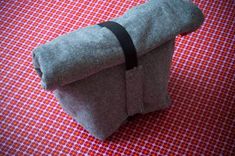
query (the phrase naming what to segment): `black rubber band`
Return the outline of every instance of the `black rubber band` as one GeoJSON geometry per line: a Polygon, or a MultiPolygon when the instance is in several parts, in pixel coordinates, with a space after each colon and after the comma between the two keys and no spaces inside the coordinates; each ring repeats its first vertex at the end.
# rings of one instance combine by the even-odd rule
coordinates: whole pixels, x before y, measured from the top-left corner
{"type": "Polygon", "coordinates": [[[138,63],[136,49],[130,36],[124,27],[117,23],[112,21],[108,21],[103,23],[98,24],[99,26],[108,28],[108,29],[112,31],[118,40],[123,50],[125,56],[126,70],[128,70],[138,66],[138,63]]]}

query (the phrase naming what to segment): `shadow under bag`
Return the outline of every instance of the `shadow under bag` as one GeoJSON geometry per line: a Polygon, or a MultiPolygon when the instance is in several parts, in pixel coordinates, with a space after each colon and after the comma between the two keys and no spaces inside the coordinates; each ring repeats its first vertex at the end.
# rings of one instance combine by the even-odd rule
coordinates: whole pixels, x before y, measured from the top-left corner
{"type": "Polygon", "coordinates": [[[33,52],[33,61],[34,67],[41,79],[41,85],[47,90],[52,90],[63,108],[70,115],[94,136],[103,140],[115,132],[128,117],[138,113],[144,114],[150,112],[163,109],[168,107],[170,103],[170,99],[167,90],[169,71],[174,50],[175,37],[179,34],[185,34],[193,32],[200,27],[205,18],[199,8],[190,1],[184,0],[150,0],[150,1],[130,9],[122,16],[118,17],[106,22],[82,28],[64,35],[60,36],[53,40],[36,48],[33,52]]]}

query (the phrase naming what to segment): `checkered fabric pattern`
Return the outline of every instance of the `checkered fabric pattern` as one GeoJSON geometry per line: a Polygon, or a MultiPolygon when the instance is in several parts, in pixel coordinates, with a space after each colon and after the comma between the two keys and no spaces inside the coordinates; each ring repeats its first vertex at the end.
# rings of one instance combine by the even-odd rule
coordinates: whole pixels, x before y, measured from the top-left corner
{"type": "Polygon", "coordinates": [[[145,2],[141,0],[123,0],[119,1],[103,0],[82,0],[30,1],[11,0],[0,2],[0,108],[0,155],[110,155],[196,155],[235,155],[235,45],[235,4],[233,0],[193,0],[203,10],[206,19],[204,25],[194,33],[184,37],[178,36],[176,42],[176,46],[172,64],[169,85],[169,91],[173,101],[172,107],[164,111],[151,113],[146,115],[138,115],[132,118],[107,140],[103,142],[94,138],[68,115],[64,112],[52,93],[44,91],[40,86],[40,80],[33,68],[31,52],[35,47],[64,33],[83,27],[101,22],[123,14],[127,9],[145,2]]]}

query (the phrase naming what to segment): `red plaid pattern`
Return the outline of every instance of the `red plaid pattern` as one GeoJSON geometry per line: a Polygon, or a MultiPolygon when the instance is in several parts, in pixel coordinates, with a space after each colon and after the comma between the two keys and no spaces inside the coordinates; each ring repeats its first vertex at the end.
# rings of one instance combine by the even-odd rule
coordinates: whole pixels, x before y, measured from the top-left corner
{"type": "Polygon", "coordinates": [[[57,1],[4,1],[0,2],[0,73],[0,114],[0,136],[0,155],[85,155],[184,155],[235,155],[235,70],[235,36],[235,3],[231,0],[224,1],[198,0],[193,1],[204,11],[206,19],[204,25],[196,32],[184,37],[178,36],[172,64],[169,86],[170,94],[173,100],[173,105],[168,109],[164,111],[151,113],[146,115],[138,115],[130,120],[126,125],[121,127],[114,135],[104,142],[98,140],[93,137],[62,110],[52,93],[44,91],[40,86],[40,80],[32,66],[32,53],[33,48],[62,34],[76,29],[107,20],[122,14],[129,8],[144,2],[143,0],[124,0],[120,1],[100,0],[87,1],[83,0],[75,1],[71,0],[57,1]]]}

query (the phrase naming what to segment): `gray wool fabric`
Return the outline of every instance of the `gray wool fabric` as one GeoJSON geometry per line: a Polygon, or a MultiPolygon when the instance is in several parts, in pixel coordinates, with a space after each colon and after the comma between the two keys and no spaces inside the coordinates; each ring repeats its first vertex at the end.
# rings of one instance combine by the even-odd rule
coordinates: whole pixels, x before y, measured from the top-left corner
{"type": "Polygon", "coordinates": [[[170,104],[170,100],[167,89],[170,65],[174,49],[175,37],[179,34],[183,34],[192,32],[199,28],[204,20],[203,15],[199,8],[190,1],[182,0],[152,0],[141,5],[131,8],[123,16],[110,20],[120,24],[126,29],[132,39],[137,52],[139,66],[129,70],[125,70],[125,58],[119,42],[114,34],[108,28],[95,25],[85,27],[61,36],[43,45],[41,45],[33,51],[33,62],[35,69],[41,78],[41,83],[44,88],[48,90],[53,90],[63,109],[69,114],[95,137],[103,140],[115,132],[128,117],[138,113],[144,114],[150,112],[166,108],[170,104]]]}

